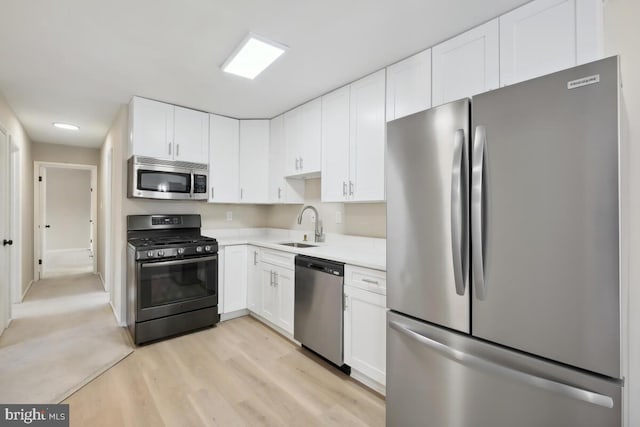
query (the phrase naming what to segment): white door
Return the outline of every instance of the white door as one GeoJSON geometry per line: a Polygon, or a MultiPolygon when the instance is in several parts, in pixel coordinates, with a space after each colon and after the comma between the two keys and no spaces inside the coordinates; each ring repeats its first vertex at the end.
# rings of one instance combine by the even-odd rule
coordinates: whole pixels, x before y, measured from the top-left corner
{"type": "Polygon", "coordinates": [[[259,259],[259,247],[248,246],[247,255],[247,305],[249,310],[257,314],[261,314],[262,306],[261,271],[261,267],[259,259]]]}
{"type": "Polygon", "coordinates": [[[322,112],[321,99],[317,98],[308,102],[302,106],[302,121],[301,140],[299,141],[300,153],[300,169],[304,174],[311,173],[320,172],[321,168],[321,142],[322,112]]]}
{"type": "Polygon", "coordinates": [[[300,142],[302,130],[302,106],[295,109],[284,113],[284,127],[285,149],[285,176],[295,175],[301,173],[300,162],[301,155],[300,142]]]}
{"type": "Polygon", "coordinates": [[[359,201],[385,201],[385,144],[386,138],[385,97],[386,93],[385,82],[385,70],[381,70],[373,74],[351,84],[350,101],[351,112],[350,117],[350,179],[349,192],[350,200],[359,201]]]}
{"type": "Polygon", "coordinates": [[[294,328],[294,308],[295,300],[294,271],[277,267],[274,270],[274,286],[276,290],[277,298],[277,315],[276,324],[288,333],[293,334],[294,328]]]}
{"type": "Polygon", "coordinates": [[[339,202],[347,200],[348,196],[350,136],[350,87],[346,86],[322,97],[322,162],[321,197],[323,202],[339,202]]]}
{"type": "Polygon", "coordinates": [[[71,274],[93,271],[91,202],[92,197],[91,184],[91,171],[86,169],[41,166],[41,174],[42,180],[40,189],[42,197],[41,212],[42,260],[41,277],[48,277],[56,275],[71,274]]]}
{"type": "Polygon", "coordinates": [[[261,299],[262,306],[261,311],[261,315],[266,319],[276,324],[277,297],[274,284],[274,267],[268,264],[260,263],[260,269],[262,294],[261,299]]]}
{"type": "Polygon", "coordinates": [[[433,105],[435,106],[494,89],[499,88],[499,23],[497,18],[484,24],[433,47],[433,105]]]}
{"type": "Polygon", "coordinates": [[[207,163],[208,156],[209,136],[209,114],[203,112],[175,106],[174,127],[175,160],[197,163],[207,163]]]}
{"type": "Polygon", "coordinates": [[[130,106],[132,149],[132,154],[170,160],[173,159],[174,149],[173,145],[174,125],[174,106],[160,102],[138,97],[134,97],[131,102],[130,106]]]}
{"type": "Polygon", "coordinates": [[[576,37],[576,21],[575,0],[536,0],[500,17],[500,78],[502,86],[508,85],[571,67],[577,64],[576,37]]]}
{"type": "Polygon", "coordinates": [[[0,246],[0,335],[8,325],[9,318],[10,290],[9,291],[10,267],[10,253],[11,245],[7,244],[12,238],[9,234],[10,201],[9,194],[9,174],[10,166],[8,133],[0,127],[0,240],[2,240],[2,246],[0,246]]]}
{"type": "Polygon", "coordinates": [[[389,121],[396,119],[427,109],[431,107],[431,96],[432,70],[431,49],[427,49],[402,61],[387,67],[387,101],[386,120],[389,121]]]}
{"type": "Polygon", "coordinates": [[[216,115],[210,115],[209,178],[209,202],[235,203],[239,200],[239,120],[216,115]]]}
{"type": "Polygon", "coordinates": [[[238,245],[236,246],[228,246],[225,248],[224,271],[224,312],[229,313],[247,308],[247,245],[238,245]]]}
{"type": "Polygon", "coordinates": [[[240,201],[244,203],[267,203],[269,188],[268,184],[269,178],[269,120],[240,120],[240,127],[239,175],[240,187],[240,201]]]}
{"type": "Polygon", "coordinates": [[[345,300],[344,323],[344,359],[346,364],[378,382],[385,385],[386,359],[386,296],[349,286],[344,286],[345,300]]]}
{"type": "Polygon", "coordinates": [[[273,203],[282,203],[284,200],[284,179],[285,157],[284,122],[284,116],[283,115],[270,119],[269,154],[269,201],[273,203]]]}

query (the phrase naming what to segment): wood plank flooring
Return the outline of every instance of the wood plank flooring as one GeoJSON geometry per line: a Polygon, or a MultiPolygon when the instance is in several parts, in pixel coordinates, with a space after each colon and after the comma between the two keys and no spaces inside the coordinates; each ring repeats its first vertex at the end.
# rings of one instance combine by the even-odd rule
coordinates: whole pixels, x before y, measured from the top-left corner
{"type": "Polygon", "coordinates": [[[64,403],[70,403],[70,426],[242,426],[249,425],[282,426],[384,426],[385,407],[384,398],[362,386],[337,369],[308,351],[298,347],[256,320],[247,316],[221,323],[214,328],[137,348],[133,354],[67,399],[64,403]]]}

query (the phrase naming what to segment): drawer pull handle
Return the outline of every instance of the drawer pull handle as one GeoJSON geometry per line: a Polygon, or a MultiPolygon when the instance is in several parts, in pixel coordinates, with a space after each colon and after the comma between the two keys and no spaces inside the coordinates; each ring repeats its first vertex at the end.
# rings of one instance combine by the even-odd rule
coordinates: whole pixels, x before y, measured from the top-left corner
{"type": "Polygon", "coordinates": [[[366,283],[378,285],[380,283],[377,281],[365,278],[363,278],[362,281],[366,283]]]}

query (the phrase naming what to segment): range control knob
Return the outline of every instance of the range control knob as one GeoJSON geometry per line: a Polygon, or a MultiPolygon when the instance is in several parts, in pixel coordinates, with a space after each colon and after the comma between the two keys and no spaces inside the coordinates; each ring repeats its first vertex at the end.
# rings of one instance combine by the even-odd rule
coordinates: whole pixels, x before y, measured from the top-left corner
{"type": "Polygon", "coordinates": [[[163,250],[159,250],[157,254],[160,258],[161,257],[164,256],[164,252],[163,250]]]}
{"type": "Polygon", "coordinates": [[[185,249],[183,248],[178,248],[177,251],[178,254],[180,255],[184,254],[185,249]]]}
{"type": "Polygon", "coordinates": [[[206,252],[210,252],[212,248],[210,247],[212,246],[207,245],[206,247],[205,245],[205,250],[206,252]]]}
{"type": "Polygon", "coordinates": [[[153,258],[154,253],[153,255],[153,251],[148,251],[147,254],[147,256],[151,258],[152,256],[153,258]]]}
{"type": "Polygon", "coordinates": [[[197,246],[196,248],[196,252],[199,253],[200,253],[204,250],[203,249],[201,246],[197,246]]]}

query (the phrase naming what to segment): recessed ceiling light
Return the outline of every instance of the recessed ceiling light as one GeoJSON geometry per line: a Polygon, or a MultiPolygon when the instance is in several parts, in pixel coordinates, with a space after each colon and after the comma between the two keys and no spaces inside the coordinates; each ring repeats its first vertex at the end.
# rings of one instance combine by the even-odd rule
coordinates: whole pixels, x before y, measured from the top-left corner
{"type": "Polygon", "coordinates": [[[57,128],[68,130],[78,131],[79,129],[79,127],[75,125],[71,124],[55,122],[54,124],[53,122],[53,126],[57,128]]]}
{"type": "Polygon", "coordinates": [[[223,71],[244,77],[252,80],[286,51],[287,47],[250,32],[240,45],[225,62],[222,66],[223,71]]]}

